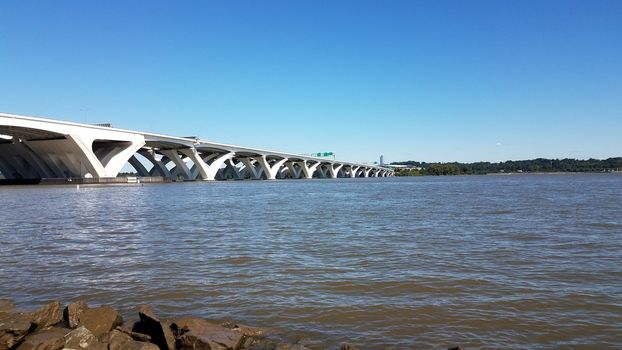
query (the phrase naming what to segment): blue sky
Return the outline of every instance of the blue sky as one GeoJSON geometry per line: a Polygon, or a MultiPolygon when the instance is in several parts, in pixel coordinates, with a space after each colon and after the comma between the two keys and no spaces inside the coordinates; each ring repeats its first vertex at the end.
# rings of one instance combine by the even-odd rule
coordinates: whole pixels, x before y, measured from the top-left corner
{"type": "Polygon", "coordinates": [[[339,159],[368,162],[384,154],[385,160],[460,161],[494,161],[543,157],[605,158],[622,154],[622,1],[447,1],[89,1],[0,1],[0,111],[90,123],[110,122],[119,127],[184,136],[197,135],[214,141],[300,153],[334,151],[339,159]]]}

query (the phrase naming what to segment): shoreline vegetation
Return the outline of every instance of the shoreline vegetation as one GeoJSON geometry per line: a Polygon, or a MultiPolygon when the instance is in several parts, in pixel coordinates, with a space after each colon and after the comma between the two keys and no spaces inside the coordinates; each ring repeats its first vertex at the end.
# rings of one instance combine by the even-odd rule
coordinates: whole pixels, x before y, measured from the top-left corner
{"type": "Polygon", "coordinates": [[[438,162],[430,163],[426,162],[410,161],[393,162],[389,166],[401,166],[395,168],[395,176],[431,176],[454,175],[477,175],[519,173],[561,173],[608,172],[622,172],[622,157],[615,157],[602,160],[596,159],[580,160],[567,158],[565,159],[551,159],[539,158],[530,160],[508,161],[495,163],[485,162],[466,163],[452,162],[442,163],[438,162]]]}
{"type": "MultiPolygon", "coordinates": [[[[148,304],[136,307],[138,315],[126,323],[118,312],[110,306],[89,307],[83,298],[70,303],[63,309],[59,301],[50,302],[35,311],[27,312],[16,310],[12,300],[0,299],[0,350],[234,350],[308,350],[312,348],[301,341],[294,343],[287,343],[273,336],[265,329],[240,325],[233,322],[215,323],[202,318],[189,316],[166,319],[159,318],[148,304]]],[[[348,343],[344,343],[326,349],[354,350],[365,349],[348,343]]],[[[451,347],[447,350],[464,350],[460,347],[451,347]]]]}

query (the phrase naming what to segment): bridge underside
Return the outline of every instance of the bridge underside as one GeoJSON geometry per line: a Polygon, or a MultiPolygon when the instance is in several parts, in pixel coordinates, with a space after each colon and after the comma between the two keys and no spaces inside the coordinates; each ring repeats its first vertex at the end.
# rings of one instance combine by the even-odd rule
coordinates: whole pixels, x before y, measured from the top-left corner
{"type": "Polygon", "coordinates": [[[382,177],[393,175],[390,169],[300,156],[275,153],[232,146],[220,145],[193,139],[160,136],[75,124],[59,127],[47,120],[24,121],[14,117],[10,119],[0,113],[0,178],[15,180],[84,178],[104,179],[116,177],[129,164],[139,176],[146,177],[156,176],[175,181],[209,180],[256,180],[329,178],[348,177],[382,177]]]}

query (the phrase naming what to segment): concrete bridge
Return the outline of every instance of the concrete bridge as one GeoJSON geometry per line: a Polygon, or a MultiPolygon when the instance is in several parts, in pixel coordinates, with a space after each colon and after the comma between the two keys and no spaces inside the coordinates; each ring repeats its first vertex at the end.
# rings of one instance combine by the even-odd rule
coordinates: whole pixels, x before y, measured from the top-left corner
{"type": "Polygon", "coordinates": [[[347,162],[217,143],[196,138],[178,137],[114,128],[108,125],[93,125],[0,113],[0,172],[5,179],[33,179],[86,178],[103,179],[116,177],[128,162],[140,176],[159,176],[173,180],[192,180],[265,179],[269,180],[290,178],[295,179],[354,177],[378,177],[393,176],[393,171],[387,168],[363,164],[347,162]]]}

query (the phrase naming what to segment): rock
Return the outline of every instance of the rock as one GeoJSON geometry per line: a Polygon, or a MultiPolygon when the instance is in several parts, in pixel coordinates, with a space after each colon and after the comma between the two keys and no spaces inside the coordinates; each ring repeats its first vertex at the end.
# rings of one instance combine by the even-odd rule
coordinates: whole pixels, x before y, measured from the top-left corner
{"type": "Polygon", "coordinates": [[[275,350],[309,350],[308,348],[300,344],[285,344],[281,343],[279,344],[278,344],[275,350]]]}
{"type": "Polygon", "coordinates": [[[26,336],[23,342],[18,346],[16,350],[62,350],[65,344],[64,337],[70,330],[69,329],[52,327],[47,329],[37,331],[26,336]]]}
{"type": "Polygon", "coordinates": [[[248,350],[275,350],[278,344],[274,341],[267,339],[260,339],[255,341],[250,345],[245,345],[243,349],[248,350]]]}
{"type": "Polygon", "coordinates": [[[132,327],[130,326],[128,331],[128,327],[124,324],[123,326],[119,326],[115,329],[129,335],[133,339],[137,341],[147,342],[151,342],[151,336],[150,336],[146,334],[134,332],[132,331],[132,327]]]}
{"type": "Polygon", "coordinates": [[[308,350],[310,349],[301,344],[295,344],[279,343],[272,341],[263,339],[253,343],[251,346],[242,348],[245,350],[308,350]]]}
{"type": "Polygon", "coordinates": [[[70,328],[76,328],[79,324],[79,318],[84,310],[88,309],[86,302],[82,299],[80,299],[70,304],[64,309],[63,313],[63,317],[65,321],[70,328]]]}
{"type": "Polygon", "coordinates": [[[121,331],[115,329],[111,331],[108,337],[109,350],[157,350],[160,348],[156,345],[151,343],[137,341],[132,339],[129,335],[121,331]]]}
{"type": "Polygon", "coordinates": [[[14,309],[14,305],[12,301],[9,299],[0,299],[0,312],[9,312],[13,310],[14,309]]]}
{"type": "Polygon", "coordinates": [[[161,322],[156,316],[151,307],[147,305],[144,305],[139,308],[139,313],[140,321],[134,324],[131,332],[145,334],[151,337],[151,342],[157,345],[162,350],[175,350],[175,337],[168,324],[161,322]]]}
{"type": "Polygon", "coordinates": [[[286,344],[279,344],[278,346],[277,344],[276,350],[309,350],[309,348],[303,345],[299,344],[292,344],[294,345],[286,344]]]}
{"type": "Polygon", "coordinates": [[[0,312],[0,350],[6,350],[18,343],[35,327],[30,321],[30,316],[22,313],[14,313],[0,312]]]}
{"type": "Polygon", "coordinates": [[[139,322],[140,322],[140,319],[136,317],[135,317],[131,320],[126,322],[126,321],[121,325],[116,328],[126,333],[134,332],[133,331],[134,325],[139,322]]]}
{"type": "Polygon", "coordinates": [[[460,346],[455,346],[457,347],[451,347],[447,349],[449,350],[463,350],[465,349],[460,346]]]}
{"type": "Polygon", "coordinates": [[[59,301],[55,301],[45,305],[38,310],[31,313],[31,322],[33,323],[40,329],[54,325],[59,323],[62,319],[61,306],[59,301]]]}
{"type": "Polygon", "coordinates": [[[343,343],[341,346],[341,350],[359,350],[358,348],[348,343],[343,343]]]}
{"type": "Polygon", "coordinates": [[[83,326],[79,326],[79,327],[71,331],[64,336],[65,346],[64,350],[108,350],[107,344],[101,343],[93,333],[83,326]]]}
{"type": "Polygon", "coordinates": [[[220,325],[224,327],[236,331],[242,332],[246,337],[260,338],[265,337],[267,332],[264,329],[238,324],[231,322],[227,322],[220,325]]]}
{"type": "Polygon", "coordinates": [[[97,337],[99,337],[115,328],[123,323],[122,319],[118,312],[109,306],[106,305],[95,308],[89,308],[82,311],[78,318],[78,323],[82,325],[92,332],[97,337]]]}
{"type": "Polygon", "coordinates": [[[244,343],[244,333],[228,329],[221,326],[196,317],[182,317],[184,318],[176,319],[170,327],[178,330],[178,349],[183,350],[237,350],[241,348],[244,343]]]}
{"type": "Polygon", "coordinates": [[[308,350],[310,349],[301,344],[295,344],[279,343],[272,340],[265,339],[261,339],[254,342],[251,346],[245,347],[242,349],[249,350],[308,350]]]}

